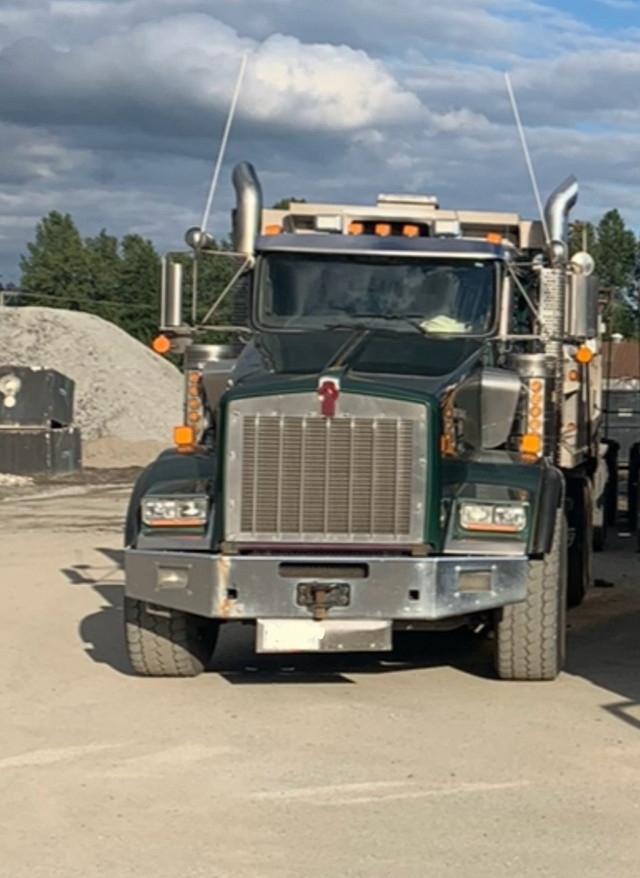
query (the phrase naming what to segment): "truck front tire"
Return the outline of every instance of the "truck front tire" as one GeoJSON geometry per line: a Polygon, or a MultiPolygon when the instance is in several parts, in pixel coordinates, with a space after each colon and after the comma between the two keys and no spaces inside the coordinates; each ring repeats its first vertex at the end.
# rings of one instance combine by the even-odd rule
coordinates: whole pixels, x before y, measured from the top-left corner
{"type": "Polygon", "coordinates": [[[497,624],[495,634],[495,665],[499,678],[507,680],[536,681],[552,680],[556,678],[564,662],[566,632],[565,628],[567,571],[566,567],[567,551],[567,532],[564,512],[561,508],[556,515],[556,526],[551,551],[541,561],[530,561],[527,597],[525,601],[505,607],[497,624]]]}
{"type": "Polygon", "coordinates": [[[169,677],[185,677],[196,676],[202,672],[211,658],[215,648],[219,626],[216,622],[177,610],[161,607],[136,599],[125,596],[124,603],[125,633],[128,656],[134,672],[142,676],[169,677]]]}

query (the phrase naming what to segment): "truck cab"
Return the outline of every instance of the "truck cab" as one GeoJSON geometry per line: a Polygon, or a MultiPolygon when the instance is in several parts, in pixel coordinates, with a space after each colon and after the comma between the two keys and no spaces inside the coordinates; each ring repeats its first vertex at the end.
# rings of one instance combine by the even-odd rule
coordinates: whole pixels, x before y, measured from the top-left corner
{"type": "MultiPolygon", "coordinates": [[[[131,662],[138,673],[185,675],[203,670],[221,625],[233,621],[254,625],[258,652],[388,651],[395,631],[467,626],[494,631],[496,673],[504,679],[554,679],[563,663],[568,554],[567,485],[570,476],[588,481],[597,466],[598,409],[586,371],[595,367],[598,327],[590,325],[591,286],[586,269],[580,275],[567,254],[563,229],[577,190],[570,180],[548,202],[548,229],[512,214],[441,210],[431,197],[380,196],[374,207],[293,203],[288,210],[262,210],[260,186],[252,166],[236,167],[235,247],[247,302],[246,343],[235,360],[223,360],[194,342],[192,329],[184,326],[175,282],[164,291],[165,334],[186,352],[185,425],[175,453],[151,465],[133,493],[128,522],[126,558],[126,630],[131,662]],[[593,355],[581,365],[575,353],[585,350],[593,355]]],[[[189,235],[198,258],[206,258],[207,238],[189,235]]]]}

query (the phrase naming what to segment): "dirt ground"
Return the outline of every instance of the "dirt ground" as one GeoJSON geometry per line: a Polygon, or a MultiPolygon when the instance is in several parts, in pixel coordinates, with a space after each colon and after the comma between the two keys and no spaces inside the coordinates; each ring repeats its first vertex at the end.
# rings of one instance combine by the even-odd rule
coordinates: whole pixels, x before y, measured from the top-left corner
{"type": "Polygon", "coordinates": [[[128,878],[324,878],[330,876],[386,878],[538,876],[638,878],[640,853],[640,558],[628,536],[597,558],[596,576],[610,587],[593,588],[584,606],[570,614],[568,670],[553,684],[508,684],[492,678],[489,642],[470,635],[422,636],[385,657],[333,656],[280,659],[254,655],[249,628],[225,629],[210,672],[193,680],[136,679],[129,672],[122,640],[121,525],[133,469],[16,489],[0,488],[0,542],[4,623],[0,643],[0,875],[12,878],[128,878]]]}

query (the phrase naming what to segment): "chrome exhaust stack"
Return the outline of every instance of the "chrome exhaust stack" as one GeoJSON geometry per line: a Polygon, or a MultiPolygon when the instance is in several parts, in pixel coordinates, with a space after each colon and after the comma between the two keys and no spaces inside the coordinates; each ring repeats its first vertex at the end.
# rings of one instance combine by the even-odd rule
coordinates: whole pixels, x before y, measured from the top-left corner
{"type": "Polygon", "coordinates": [[[576,203],[578,198],[578,182],[574,176],[570,176],[553,191],[547,201],[544,212],[545,223],[549,238],[548,243],[550,260],[554,265],[566,261],[568,254],[568,238],[567,229],[569,213],[576,203]]]}
{"type": "Polygon", "coordinates": [[[170,260],[162,259],[161,314],[161,329],[177,329],[183,325],[183,264],[170,260]]]}
{"type": "Polygon", "coordinates": [[[255,240],[260,232],[262,205],[262,193],[260,184],[253,165],[247,162],[241,162],[234,168],[232,180],[236,191],[236,207],[233,218],[233,229],[234,249],[247,257],[253,257],[255,250],[255,240]]]}

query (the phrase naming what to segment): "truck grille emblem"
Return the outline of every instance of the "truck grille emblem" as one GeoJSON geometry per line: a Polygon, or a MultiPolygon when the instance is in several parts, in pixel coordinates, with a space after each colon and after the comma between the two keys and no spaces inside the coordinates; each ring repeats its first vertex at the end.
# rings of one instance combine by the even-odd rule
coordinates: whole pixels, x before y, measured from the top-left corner
{"type": "Polygon", "coordinates": [[[336,406],[340,391],[340,384],[338,378],[330,378],[324,377],[319,380],[317,393],[321,403],[321,414],[327,418],[334,418],[336,411],[336,406]]]}

